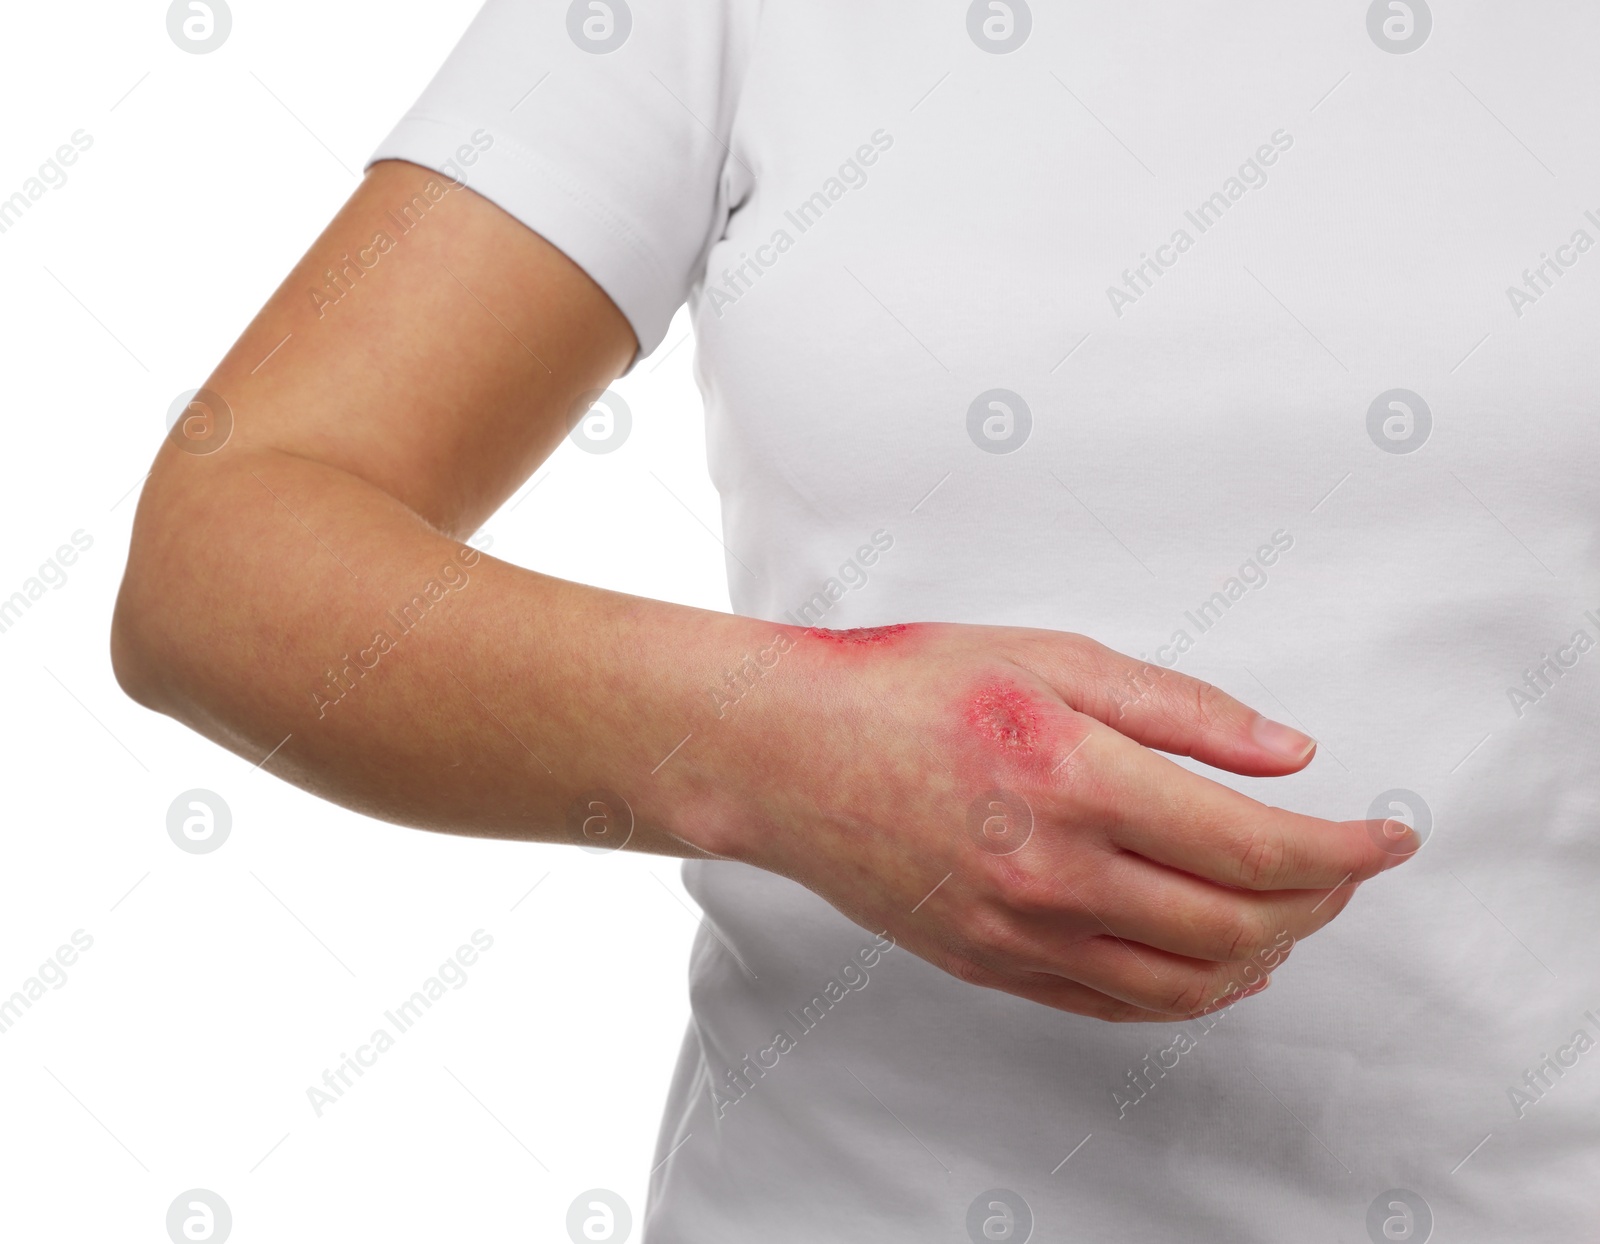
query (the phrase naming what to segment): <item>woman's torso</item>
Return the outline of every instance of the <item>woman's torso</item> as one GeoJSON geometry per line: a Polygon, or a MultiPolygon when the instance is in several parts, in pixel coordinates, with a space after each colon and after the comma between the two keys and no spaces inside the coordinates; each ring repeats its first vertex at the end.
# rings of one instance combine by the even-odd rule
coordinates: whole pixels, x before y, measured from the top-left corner
{"type": "Polygon", "coordinates": [[[898,949],[846,980],[875,940],[794,883],[733,864],[689,864],[685,874],[709,921],[692,962],[693,1020],[662,1132],[649,1241],[961,1240],[979,1194],[1003,1188],[1030,1206],[1036,1239],[1364,1241],[1372,1203],[1399,1188],[1431,1207],[1380,1211],[1392,1231],[1463,1241],[1584,1239],[1600,1170],[1600,1043],[1594,745],[1600,677],[1600,575],[1595,543],[1600,243],[1599,101],[1590,88],[1600,13],[1582,6],[1439,5],[1416,51],[1383,50],[1361,3],[1035,4],[1027,42],[1006,55],[981,50],[956,6],[765,3],[730,147],[731,216],[693,304],[736,609],[829,628],[934,619],[1067,629],[1211,681],[1322,741],[1310,772],[1272,782],[1222,778],[1262,799],[1333,818],[1401,813],[1431,830],[1419,858],[1369,884],[1339,921],[1301,947],[1267,993],[1208,1023],[1113,1027],[963,985],[898,949]]]}

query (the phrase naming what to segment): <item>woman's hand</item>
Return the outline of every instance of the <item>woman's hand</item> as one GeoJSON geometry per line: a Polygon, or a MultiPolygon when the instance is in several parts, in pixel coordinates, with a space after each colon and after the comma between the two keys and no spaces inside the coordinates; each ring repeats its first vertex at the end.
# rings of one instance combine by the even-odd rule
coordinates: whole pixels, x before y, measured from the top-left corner
{"type": "Polygon", "coordinates": [[[932,624],[848,632],[783,630],[720,696],[721,718],[697,748],[680,833],[703,848],[791,877],[866,928],[881,932],[959,979],[1011,992],[1052,1007],[1113,1021],[1158,1021],[1203,1014],[1260,989],[1294,944],[1343,911],[1359,883],[1409,857],[1418,843],[1400,821],[1327,821],[1265,805],[1158,755],[1175,752],[1238,774],[1269,777],[1299,771],[1315,753],[1314,741],[1251,710],[1207,683],[1132,660],[1082,636],[1035,630],[932,624]]]}

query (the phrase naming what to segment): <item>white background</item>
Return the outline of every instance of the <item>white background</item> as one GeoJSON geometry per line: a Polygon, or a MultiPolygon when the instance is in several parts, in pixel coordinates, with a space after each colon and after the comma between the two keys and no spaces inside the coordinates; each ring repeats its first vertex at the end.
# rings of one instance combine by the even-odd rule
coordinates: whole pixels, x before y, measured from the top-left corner
{"type": "MultiPolygon", "coordinates": [[[[231,37],[210,55],[184,53],[167,36],[165,0],[92,0],[78,5],[7,5],[0,45],[0,199],[13,193],[79,129],[94,145],[0,240],[0,376],[6,411],[0,597],[16,592],[79,529],[94,544],[0,640],[7,808],[0,864],[0,1000],[10,995],[79,928],[94,944],[0,1039],[0,1237],[22,1241],[165,1241],[167,1207],[185,1189],[212,1189],[232,1207],[234,1241],[562,1240],[572,1198],[594,1186],[615,1189],[641,1215],[658,1117],[687,1014],[686,954],[698,920],[671,861],[437,836],[374,822],[308,796],[123,697],[111,676],[106,640],[139,487],[176,396],[197,386],[354,187],[365,158],[415,98],[477,9],[477,0],[234,0],[231,37]],[[495,938],[468,976],[318,1119],[305,1092],[479,928],[495,938]],[[214,790],[232,808],[232,834],[214,854],[187,855],[166,834],[168,805],[190,788],[214,790]]],[[[484,530],[495,556],[564,577],[711,608],[727,608],[717,500],[708,480],[686,319],[681,313],[663,347],[617,386],[635,414],[631,440],[605,457],[563,448],[484,530]]]]}

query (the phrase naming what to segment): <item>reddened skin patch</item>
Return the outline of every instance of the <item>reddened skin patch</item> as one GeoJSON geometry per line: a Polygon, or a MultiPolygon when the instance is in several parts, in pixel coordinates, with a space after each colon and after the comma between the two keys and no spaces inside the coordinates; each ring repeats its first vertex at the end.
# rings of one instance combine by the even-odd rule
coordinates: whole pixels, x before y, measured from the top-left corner
{"type": "Polygon", "coordinates": [[[834,630],[824,628],[809,628],[803,633],[807,636],[844,647],[878,647],[890,645],[898,637],[909,631],[910,627],[906,623],[882,626],[834,630]]]}
{"type": "Polygon", "coordinates": [[[968,726],[984,740],[1018,756],[1025,757],[1035,755],[1043,732],[1040,712],[1030,697],[1006,683],[993,683],[980,688],[969,700],[965,716],[968,726]]]}

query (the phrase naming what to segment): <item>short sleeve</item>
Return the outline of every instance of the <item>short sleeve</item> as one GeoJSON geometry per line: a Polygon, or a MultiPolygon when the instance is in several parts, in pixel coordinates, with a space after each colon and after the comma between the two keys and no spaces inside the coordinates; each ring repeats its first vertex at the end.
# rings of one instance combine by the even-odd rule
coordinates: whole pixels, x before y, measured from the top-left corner
{"type": "Polygon", "coordinates": [[[700,276],[706,250],[726,221],[724,167],[748,49],[754,37],[760,0],[589,0],[488,0],[423,94],[367,160],[400,159],[433,169],[491,200],[563,251],[602,287],[632,324],[643,357],[661,343],[673,315],[700,276]]]}

